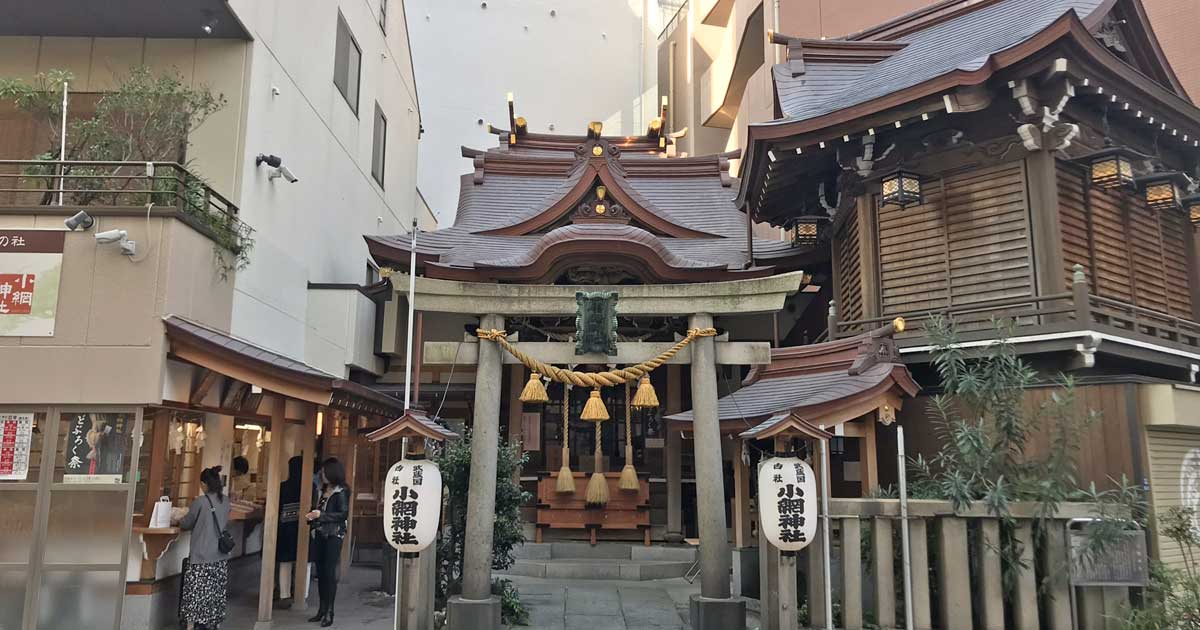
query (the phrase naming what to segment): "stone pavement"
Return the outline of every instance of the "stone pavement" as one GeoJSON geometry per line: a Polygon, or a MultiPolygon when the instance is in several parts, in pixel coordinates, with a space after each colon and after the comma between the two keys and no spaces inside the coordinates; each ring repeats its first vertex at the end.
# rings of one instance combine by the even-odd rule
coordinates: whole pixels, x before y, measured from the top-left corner
{"type": "Polygon", "coordinates": [[[679,578],[645,581],[589,580],[551,580],[523,577],[509,577],[517,587],[526,606],[530,611],[530,630],[685,630],[689,595],[698,592],[699,588],[679,578]]]}
{"type": "MultiPolygon", "coordinates": [[[[530,613],[530,626],[516,627],[525,630],[690,630],[686,624],[688,596],[699,591],[699,585],[692,585],[680,578],[644,581],[592,580],[553,580],[516,576],[501,576],[513,581],[530,613]]],[[[353,567],[340,585],[334,627],[373,630],[392,630],[393,599],[377,591],[381,574],[377,568],[353,567]]],[[[256,614],[256,593],[252,590],[231,593],[228,619],[221,630],[252,630],[256,614]]],[[[273,627],[278,630],[298,630],[318,627],[305,619],[315,613],[316,591],[314,582],[310,596],[313,603],[308,612],[275,611],[273,627]]]]}

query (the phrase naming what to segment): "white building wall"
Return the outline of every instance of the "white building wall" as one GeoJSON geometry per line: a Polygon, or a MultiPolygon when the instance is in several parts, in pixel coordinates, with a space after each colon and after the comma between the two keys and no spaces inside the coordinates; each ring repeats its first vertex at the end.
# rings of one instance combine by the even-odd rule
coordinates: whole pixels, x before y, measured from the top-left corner
{"type": "Polygon", "coordinates": [[[232,333],[303,361],[309,317],[308,283],[365,283],[368,260],[363,234],[400,232],[410,225],[416,206],[416,148],[420,113],[412,74],[402,2],[390,0],[386,35],[378,23],[379,0],[232,0],[229,4],[254,38],[245,93],[245,116],[239,199],[243,219],[255,229],[255,243],[250,266],[237,274],[233,307],[232,333]],[[337,18],[340,10],[363,53],[357,117],[333,83],[337,18]],[[380,187],[370,175],[375,102],[389,119],[384,187],[380,187]],[[279,155],[300,181],[267,180],[268,167],[255,167],[254,157],[260,153],[279,155]]]}
{"type": "Polygon", "coordinates": [[[526,117],[531,131],[565,133],[583,134],[589,121],[603,121],[605,135],[639,134],[657,111],[654,69],[657,8],[650,0],[489,0],[405,0],[417,79],[422,99],[425,134],[420,149],[419,186],[443,226],[452,223],[457,206],[459,175],[470,171],[470,164],[461,156],[460,146],[487,148],[495,145],[495,136],[486,133],[487,123],[508,128],[506,92],[514,92],[517,115],[526,117]]]}

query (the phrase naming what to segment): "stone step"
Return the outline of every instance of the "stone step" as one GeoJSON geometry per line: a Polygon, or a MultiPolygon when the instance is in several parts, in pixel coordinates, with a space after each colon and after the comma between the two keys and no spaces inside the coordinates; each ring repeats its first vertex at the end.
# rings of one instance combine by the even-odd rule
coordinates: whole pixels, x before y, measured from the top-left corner
{"type": "Polygon", "coordinates": [[[648,547],[640,544],[616,543],[603,543],[593,546],[585,542],[560,542],[538,543],[528,542],[514,549],[514,557],[518,559],[540,560],[561,559],[577,559],[581,560],[598,559],[642,561],[659,561],[694,562],[697,557],[697,548],[689,545],[656,545],[648,547]]]}
{"type": "Polygon", "coordinates": [[[504,574],[550,579],[607,580],[639,581],[683,577],[693,562],[649,560],[636,561],[612,559],[549,559],[545,560],[519,559],[504,574]]]}
{"type": "Polygon", "coordinates": [[[690,545],[657,545],[648,547],[635,545],[631,547],[631,560],[643,560],[672,561],[683,562],[694,562],[697,558],[698,548],[690,545]]]}

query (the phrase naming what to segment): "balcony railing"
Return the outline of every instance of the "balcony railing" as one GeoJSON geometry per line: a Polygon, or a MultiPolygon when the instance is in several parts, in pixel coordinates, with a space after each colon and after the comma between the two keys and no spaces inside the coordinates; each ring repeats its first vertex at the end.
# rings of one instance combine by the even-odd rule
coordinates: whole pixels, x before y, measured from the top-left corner
{"type": "Polygon", "coordinates": [[[218,235],[217,241],[228,245],[237,239],[220,238],[223,234],[238,237],[249,235],[251,229],[238,219],[239,208],[177,162],[62,161],[46,160],[0,160],[0,208],[21,208],[35,212],[40,208],[61,207],[75,209],[137,209],[148,211],[152,208],[175,208],[180,219],[205,233],[218,235]]]}
{"type": "Polygon", "coordinates": [[[178,163],[170,162],[54,161],[48,160],[0,160],[0,207],[29,207],[54,205],[108,207],[144,206],[149,203],[234,216],[239,212],[237,206],[216,192],[178,163]]]}
{"type": "Polygon", "coordinates": [[[1075,265],[1071,291],[1052,294],[1013,297],[908,313],[895,313],[882,317],[853,320],[840,320],[834,304],[830,308],[828,330],[834,339],[853,336],[878,327],[900,316],[905,318],[908,330],[896,337],[901,347],[927,344],[929,340],[923,324],[938,315],[953,321],[961,341],[972,341],[995,337],[992,320],[1005,320],[1013,325],[1014,334],[1023,335],[1090,330],[1192,352],[1200,350],[1200,323],[1090,293],[1083,266],[1075,265]]]}

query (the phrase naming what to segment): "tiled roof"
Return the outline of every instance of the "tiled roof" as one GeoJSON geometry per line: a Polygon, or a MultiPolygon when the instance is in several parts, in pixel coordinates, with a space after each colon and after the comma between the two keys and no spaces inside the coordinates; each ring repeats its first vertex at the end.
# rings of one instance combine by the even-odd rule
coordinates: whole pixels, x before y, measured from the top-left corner
{"type": "Polygon", "coordinates": [[[1000,0],[895,39],[907,45],[884,60],[874,63],[805,63],[805,72],[793,77],[786,63],[776,65],[773,69],[780,105],[785,118],[762,124],[766,126],[813,118],[880,98],[957,70],[972,71],[982,67],[990,56],[1024,42],[1070,11],[1075,11],[1082,20],[1103,4],[1104,0],[1000,0]]]}
{"type": "MultiPolygon", "coordinates": [[[[614,243],[645,246],[642,251],[653,251],[666,267],[697,272],[712,270],[727,274],[768,274],[770,268],[747,260],[746,217],[733,203],[738,180],[728,175],[728,161],[737,154],[676,158],[641,150],[620,150],[639,139],[578,140],[579,145],[564,137],[542,135],[533,139],[532,148],[502,146],[484,151],[463,148],[475,171],[460,178],[459,206],[454,225],[417,236],[417,253],[426,269],[455,278],[484,269],[521,269],[531,266],[548,247],[570,239],[611,239],[614,243]],[[629,216],[629,222],[572,222],[571,213],[593,192],[596,183],[604,183],[629,216]],[[595,146],[604,149],[598,154],[587,148],[595,146]]],[[[406,269],[410,239],[408,235],[366,236],[373,255],[382,264],[406,269]]],[[[786,241],[754,238],[755,259],[777,264],[809,252],[786,241]]]]}
{"type": "MultiPolygon", "coordinates": [[[[718,400],[718,419],[722,421],[746,419],[750,421],[748,428],[759,423],[754,419],[785,412],[797,407],[813,406],[845,398],[876,387],[890,378],[894,365],[887,363],[874,365],[862,374],[850,376],[843,370],[812,374],[805,374],[760,380],[738,390],[718,400]]],[[[671,420],[690,421],[694,418],[691,410],[667,417],[671,420]]]]}
{"type": "Polygon", "coordinates": [[[333,407],[349,407],[356,411],[388,415],[403,412],[403,404],[397,399],[354,382],[346,380],[302,362],[290,358],[206,325],[178,315],[171,314],[164,317],[163,321],[168,338],[236,359],[249,369],[273,375],[281,379],[329,390],[330,398],[328,404],[333,407]]]}

